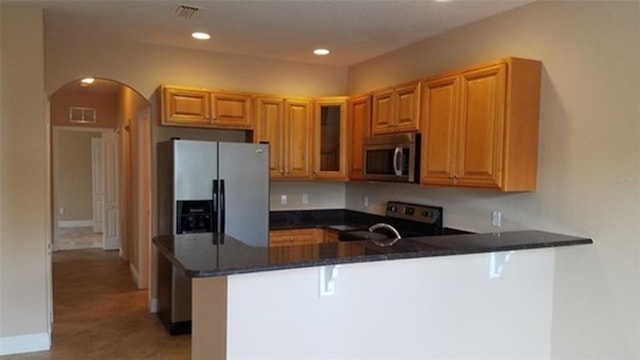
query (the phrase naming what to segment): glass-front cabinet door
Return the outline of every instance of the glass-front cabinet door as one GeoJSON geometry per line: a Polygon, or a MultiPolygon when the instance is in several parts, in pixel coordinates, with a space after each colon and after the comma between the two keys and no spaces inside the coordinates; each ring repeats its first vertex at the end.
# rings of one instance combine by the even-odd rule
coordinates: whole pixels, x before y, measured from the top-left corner
{"type": "Polygon", "coordinates": [[[313,140],[313,157],[314,161],[313,170],[313,177],[317,179],[347,180],[347,163],[348,153],[347,140],[347,97],[332,97],[330,98],[320,98],[315,100],[315,108],[313,140]]]}

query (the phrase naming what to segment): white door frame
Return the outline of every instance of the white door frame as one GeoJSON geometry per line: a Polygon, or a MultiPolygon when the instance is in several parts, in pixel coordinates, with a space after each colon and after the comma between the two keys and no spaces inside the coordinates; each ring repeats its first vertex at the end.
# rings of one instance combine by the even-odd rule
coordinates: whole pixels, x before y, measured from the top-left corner
{"type": "Polygon", "coordinates": [[[93,230],[96,233],[104,233],[104,152],[103,147],[104,147],[102,138],[91,138],[92,176],[92,194],[93,230]]]}
{"type": "Polygon", "coordinates": [[[94,128],[76,127],[70,126],[59,126],[51,125],[52,133],[51,151],[52,155],[52,165],[51,163],[53,177],[52,196],[52,205],[51,209],[52,215],[52,243],[53,251],[59,251],[59,246],[59,180],[59,152],[58,148],[60,131],[94,132],[104,133],[113,131],[113,129],[96,127],[94,128]]]}

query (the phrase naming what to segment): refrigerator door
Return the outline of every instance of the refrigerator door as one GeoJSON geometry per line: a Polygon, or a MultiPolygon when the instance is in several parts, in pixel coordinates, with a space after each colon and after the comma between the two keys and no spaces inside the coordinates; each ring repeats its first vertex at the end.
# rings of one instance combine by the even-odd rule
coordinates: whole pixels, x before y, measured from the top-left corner
{"type": "Polygon", "coordinates": [[[213,180],[218,178],[218,170],[216,165],[218,142],[184,140],[173,141],[174,147],[174,182],[175,186],[174,193],[174,201],[185,200],[212,200],[213,186],[213,180]]]}
{"type": "Polygon", "coordinates": [[[220,183],[224,182],[224,192],[220,199],[220,206],[224,211],[220,216],[224,232],[249,245],[263,247],[268,246],[269,216],[269,145],[259,144],[233,143],[219,143],[219,175],[220,183]]]}

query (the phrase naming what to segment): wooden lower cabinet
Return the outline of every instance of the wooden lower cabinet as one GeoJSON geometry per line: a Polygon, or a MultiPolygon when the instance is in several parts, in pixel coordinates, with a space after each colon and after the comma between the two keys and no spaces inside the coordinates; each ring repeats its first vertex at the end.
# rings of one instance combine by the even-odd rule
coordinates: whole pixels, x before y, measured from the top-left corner
{"type": "Polygon", "coordinates": [[[323,241],[324,243],[337,242],[338,240],[338,231],[334,230],[326,229],[323,232],[323,241]]]}
{"type": "Polygon", "coordinates": [[[270,247],[298,245],[318,244],[324,242],[324,234],[322,229],[316,228],[307,228],[305,229],[279,230],[274,230],[270,231],[270,247]]]}
{"type": "Polygon", "coordinates": [[[274,230],[270,231],[270,238],[269,259],[271,263],[283,263],[303,261],[310,261],[319,259],[319,249],[317,245],[323,242],[324,238],[324,233],[322,229],[316,228],[310,228],[306,229],[282,230],[274,230]]]}

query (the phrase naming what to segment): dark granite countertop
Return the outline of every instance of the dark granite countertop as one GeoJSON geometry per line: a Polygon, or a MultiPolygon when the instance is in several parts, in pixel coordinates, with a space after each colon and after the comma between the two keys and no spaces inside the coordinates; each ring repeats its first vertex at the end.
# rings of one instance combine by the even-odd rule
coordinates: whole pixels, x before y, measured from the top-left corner
{"type": "Polygon", "coordinates": [[[367,228],[376,223],[384,221],[385,217],[377,215],[365,213],[344,209],[327,209],[323,210],[305,210],[283,211],[270,211],[270,230],[285,230],[317,227],[334,229],[340,231],[367,228]]]}
{"type": "Polygon", "coordinates": [[[273,247],[251,247],[228,235],[207,233],[203,234],[171,235],[154,237],[153,241],[159,252],[185,273],[189,277],[208,277],[296,268],[411,258],[460,255],[465,254],[529,249],[586,244],[593,244],[592,240],[587,238],[537,231],[516,231],[490,234],[473,234],[420,237],[402,239],[390,247],[380,247],[368,241],[337,242],[312,245],[273,247]]]}

